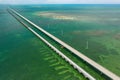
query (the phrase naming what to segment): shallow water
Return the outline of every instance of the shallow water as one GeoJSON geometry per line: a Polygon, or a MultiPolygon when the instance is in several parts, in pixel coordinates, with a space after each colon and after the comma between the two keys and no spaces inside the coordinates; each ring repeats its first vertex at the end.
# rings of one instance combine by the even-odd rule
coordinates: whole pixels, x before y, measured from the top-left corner
{"type": "MultiPolygon", "coordinates": [[[[92,59],[113,72],[120,76],[120,63],[119,65],[120,57],[120,25],[119,27],[120,23],[119,24],[120,18],[120,6],[118,5],[26,5],[18,6],[10,6],[26,17],[52,34],[64,41],[73,47],[92,59]]],[[[22,25],[16,20],[6,11],[6,7],[2,6],[1,8],[0,6],[1,11],[0,12],[0,79],[3,80],[15,79],[20,80],[27,80],[25,79],[34,80],[32,79],[38,80],[36,79],[45,80],[52,80],[58,80],[62,78],[67,78],[73,80],[77,80],[79,79],[73,76],[72,77],[74,71],[71,73],[63,74],[61,74],[65,72],[55,71],[56,67],[52,67],[49,65],[54,65],[55,63],[51,64],[42,53],[47,53],[46,55],[49,55],[48,54],[45,49],[44,50],[42,44],[45,47],[47,46],[39,40],[30,32],[22,25]]],[[[60,66],[64,66],[62,65],[60,64],[60,66]]],[[[53,53],[52,56],[54,52],[50,52],[53,53]]],[[[65,71],[67,70],[62,70],[65,71]]]]}
{"type": "Polygon", "coordinates": [[[70,80],[77,80],[81,79],[86,80],[84,77],[75,70],[66,62],[59,56],[54,52],[45,44],[34,35],[21,24],[5,10],[7,8],[2,6],[0,10],[1,10],[0,19],[0,80],[59,80],[63,79],[70,80]],[[59,70],[60,67],[63,70],[59,70]],[[54,64],[58,63],[57,64],[57,65],[54,64]],[[75,73],[76,75],[76,76],[74,75],[75,73]],[[67,72],[62,72],[65,71],[67,72]]]}

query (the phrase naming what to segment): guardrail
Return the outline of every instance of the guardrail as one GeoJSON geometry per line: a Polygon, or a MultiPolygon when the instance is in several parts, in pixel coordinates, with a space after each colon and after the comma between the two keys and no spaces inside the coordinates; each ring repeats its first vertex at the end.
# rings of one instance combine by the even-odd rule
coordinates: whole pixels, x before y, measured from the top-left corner
{"type": "Polygon", "coordinates": [[[32,22],[23,16],[18,13],[14,10],[10,8],[10,10],[20,17],[26,21],[30,24],[37,28],[39,30],[51,38],[55,41],[59,43],[60,44],[73,53],[79,57],[93,67],[105,75],[113,80],[120,80],[120,77],[116,75],[107,69],[103,67],[91,59],[81,53],[75,49],[64,42],[54,36],[43,29],[32,22]]]}

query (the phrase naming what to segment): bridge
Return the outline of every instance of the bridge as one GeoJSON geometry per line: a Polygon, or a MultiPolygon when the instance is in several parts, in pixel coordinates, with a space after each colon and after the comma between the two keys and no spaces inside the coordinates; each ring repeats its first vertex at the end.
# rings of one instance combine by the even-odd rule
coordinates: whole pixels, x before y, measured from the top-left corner
{"type": "Polygon", "coordinates": [[[80,67],[70,59],[60,51],[52,45],[46,40],[36,32],[26,24],[20,20],[15,16],[11,13],[9,14],[11,14],[22,24],[29,30],[34,34],[45,43],[52,49],[57,53],[64,59],[68,62],[69,62],[70,66],[71,65],[81,73],[87,78],[90,80],[97,80],[93,77],[83,69],[80,67]]]}
{"type": "MultiPolygon", "coordinates": [[[[39,26],[38,26],[23,16],[19,14],[19,13],[12,9],[8,9],[10,10],[17,15],[26,21],[30,24],[32,25],[39,30],[51,38],[55,41],[62,45],[63,46],[74,54],[81,58],[82,60],[86,62],[93,67],[108,77],[113,80],[120,80],[120,77],[110,71],[97,63],[91,59],[84,55],[80,52],[75,49],[59,39],[46,31],[39,26]]],[[[94,78],[86,72],[76,64],[72,61],[66,56],[61,52],[53,46],[38,34],[36,32],[22,22],[20,23],[24,24],[26,26],[27,26],[27,28],[31,31],[42,40],[49,46],[65,59],[67,61],[75,67],[73,68],[75,68],[80,72],[81,72],[87,77],[89,78],[87,79],[94,80],[96,79],[94,78]]]]}

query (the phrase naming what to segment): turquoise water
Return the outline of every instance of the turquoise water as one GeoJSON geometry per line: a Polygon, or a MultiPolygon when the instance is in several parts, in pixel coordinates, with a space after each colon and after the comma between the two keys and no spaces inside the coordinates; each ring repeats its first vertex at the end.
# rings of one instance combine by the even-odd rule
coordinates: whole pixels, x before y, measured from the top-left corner
{"type": "Polygon", "coordinates": [[[1,10],[0,15],[0,80],[80,80],[78,79],[86,80],[85,77],[84,77],[75,70],[74,70],[72,66],[71,66],[66,62],[59,56],[54,52],[45,44],[35,36],[29,31],[13,17],[9,14],[6,10],[7,7],[3,7],[3,5],[0,10],[1,10]]]}
{"type": "Polygon", "coordinates": [[[35,23],[43,28],[49,32],[67,43],[84,54],[100,64],[118,75],[120,75],[120,63],[119,65],[120,57],[120,31],[120,22],[119,24],[120,18],[120,5],[32,5],[30,6],[20,6],[12,7],[15,9],[20,13],[35,23]]]}
{"type": "MultiPolygon", "coordinates": [[[[23,15],[52,34],[64,41],[73,47],[92,59],[108,69],[116,74],[120,76],[120,63],[119,65],[120,57],[120,26],[119,20],[120,22],[120,6],[118,5],[21,5],[17,6],[10,6],[13,8],[21,14],[23,15]]],[[[4,6],[0,7],[0,80],[34,80],[32,79],[39,80],[64,80],[62,79],[69,80],[77,80],[81,79],[84,80],[85,78],[75,70],[67,63],[58,56],[41,41],[29,31],[6,11],[7,6],[4,6]],[[58,69],[62,67],[62,71],[58,69]],[[58,64],[57,66],[52,66],[55,65],[58,64]]]]}

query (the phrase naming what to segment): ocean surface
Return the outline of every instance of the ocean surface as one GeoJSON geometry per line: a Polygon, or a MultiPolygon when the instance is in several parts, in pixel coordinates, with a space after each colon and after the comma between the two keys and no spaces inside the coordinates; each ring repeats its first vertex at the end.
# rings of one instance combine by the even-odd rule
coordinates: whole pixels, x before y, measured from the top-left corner
{"type": "MultiPolygon", "coordinates": [[[[60,5],[54,5],[50,4],[52,5],[0,5],[0,58],[0,80],[27,80],[25,79],[33,80],[35,76],[35,80],[49,80],[47,79],[49,76],[50,80],[61,80],[62,77],[63,79],[63,74],[62,76],[58,76],[57,71],[54,71],[54,69],[46,65],[50,65],[50,63],[45,61],[42,54],[41,49],[42,49],[40,44],[45,45],[21,24],[10,15],[6,10],[8,6],[14,9],[25,17],[27,18],[47,31],[65,42],[82,53],[95,61],[111,71],[119,76],[120,76],[120,63],[119,65],[120,59],[120,10],[120,5],[86,5],[79,5],[81,4],[73,5],[74,4],[67,5],[58,4],[60,5]],[[24,73],[24,72],[29,74],[27,75],[18,75],[20,74],[24,73]],[[35,75],[34,77],[30,77],[30,75],[35,75]],[[40,76],[38,78],[38,75],[42,75],[40,76]],[[38,73],[34,72],[38,71],[38,73]],[[52,72],[53,74],[50,73],[52,72]],[[27,77],[29,76],[30,78],[27,77]]],[[[77,80],[79,79],[75,79],[73,80],[77,80]]],[[[47,52],[46,49],[45,52],[47,52]]]]}

